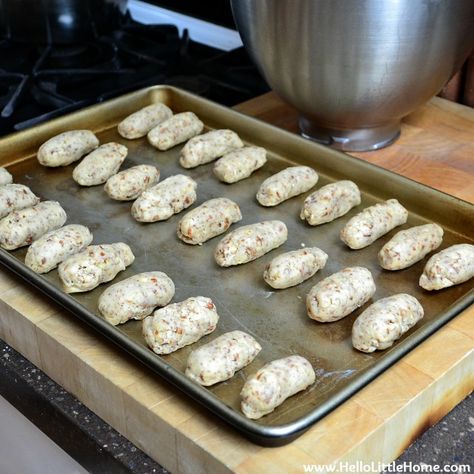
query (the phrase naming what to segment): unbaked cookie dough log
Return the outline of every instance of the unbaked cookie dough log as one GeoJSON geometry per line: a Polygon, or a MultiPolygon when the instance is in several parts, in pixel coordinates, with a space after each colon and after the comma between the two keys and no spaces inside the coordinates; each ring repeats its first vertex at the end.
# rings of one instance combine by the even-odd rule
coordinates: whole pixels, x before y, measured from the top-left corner
{"type": "Polygon", "coordinates": [[[66,166],[76,161],[99,146],[99,141],[95,135],[89,130],[74,130],[61,133],[45,142],[39,149],[37,154],[37,158],[40,164],[44,166],[51,167],[66,166]]]}
{"type": "Polygon", "coordinates": [[[339,320],[343,318],[364,304],[374,295],[376,288],[372,275],[368,269],[361,267],[348,267],[326,278],[319,282],[312,288],[307,296],[306,304],[308,316],[312,319],[321,322],[331,322],[339,320]]]}
{"type": "Polygon", "coordinates": [[[427,290],[438,290],[462,283],[474,277],[474,245],[468,244],[458,244],[447,248],[432,256],[428,261],[419,280],[420,286],[427,290]]]}
{"type": "Polygon", "coordinates": [[[348,180],[343,180],[322,187],[308,196],[305,200],[300,214],[300,218],[307,221],[309,225],[314,226],[330,222],[344,215],[354,207],[361,203],[361,197],[359,189],[356,184],[348,180]]]}
{"type": "Polygon", "coordinates": [[[157,354],[169,354],[185,346],[192,344],[200,339],[205,335],[209,334],[214,331],[218,323],[219,317],[214,304],[210,298],[199,296],[189,298],[184,301],[169,305],[154,312],[152,316],[146,317],[143,321],[143,335],[149,347],[157,354]]]}
{"type": "Polygon", "coordinates": [[[222,335],[210,342],[193,351],[188,357],[185,375],[197,383],[204,386],[209,386],[230,379],[237,372],[252,362],[261,350],[260,344],[250,335],[242,331],[236,330],[222,335]]]}
{"type": "Polygon", "coordinates": [[[227,231],[232,224],[241,220],[242,216],[239,206],[234,202],[227,198],[216,198],[207,201],[196,208],[188,212],[181,220],[178,225],[177,232],[178,237],[186,243],[196,245],[204,242],[227,231]]]}
{"type": "Polygon", "coordinates": [[[63,284],[64,291],[69,293],[90,291],[102,283],[110,281],[121,271],[125,270],[127,266],[131,265],[135,258],[129,246],[124,243],[113,243],[115,244],[93,245],[88,247],[83,251],[70,257],[60,264],[58,268],[59,276],[63,284]]]}
{"type": "Polygon", "coordinates": [[[0,218],[4,217],[11,212],[33,206],[39,203],[40,199],[27,186],[20,184],[6,184],[0,187],[0,218]]]}
{"type": "Polygon", "coordinates": [[[155,308],[165,306],[170,302],[174,295],[175,291],[175,287],[173,282],[165,273],[157,271],[151,271],[138,274],[114,284],[105,290],[98,299],[98,309],[105,319],[113,325],[122,324],[132,319],[141,320],[152,313],[155,308]]]}
{"type": "Polygon", "coordinates": [[[264,272],[263,277],[267,284],[276,289],[285,289],[299,284],[313,276],[318,271],[324,267],[328,259],[328,255],[320,249],[316,247],[310,247],[284,253],[274,258],[267,266],[264,272]]]}
{"type": "Polygon", "coordinates": [[[150,144],[161,151],[165,151],[196,136],[203,131],[204,125],[202,121],[192,112],[184,112],[175,115],[153,128],[148,134],[147,137],[150,144]]]}
{"type": "Polygon", "coordinates": [[[135,139],[143,137],[152,129],[159,124],[168,119],[174,114],[169,107],[162,103],[156,103],[145,107],[125,118],[117,127],[119,135],[127,139],[135,139]]]}
{"type": "Polygon", "coordinates": [[[389,270],[397,270],[404,269],[423,259],[427,254],[440,246],[443,238],[443,230],[438,224],[427,224],[413,227],[409,229],[398,232],[395,236],[382,247],[378,254],[378,261],[382,268],[389,270]]]}
{"type": "Polygon", "coordinates": [[[211,131],[193,138],[184,146],[181,152],[180,163],[184,168],[193,168],[200,165],[208,163],[230,152],[243,147],[244,144],[236,133],[230,130],[224,129],[211,131]]]}
{"type": "Polygon", "coordinates": [[[25,259],[25,264],[30,268],[37,273],[46,273],[55,268],[62,262],[71,256],[84,250],[92,241],[93,237],[89,229],[83,225],[71,224],[49,232],[33,242],[28,249],[25,259]]]}
{"type": "Polygon", "coordinates": [[[13,182],[13,178],[11,174],[3,167],[0,167],[0,186],[7,185],[5,184],[10,184],[13,182]]]}
{"type": "Polygon", "coordinates": [[[147,165],[137,165],[116,174],[110,177],[103,188],[110,198],[121,201],[127,201],[134,200],[140,196],[144,191],[157,183],[160,177],[160,171],[155,166],[147,165]]]}
{"type": "Polygon", "coordinates": [[[192,205],[196,199],[196,190],[197,184],[194,180],[187,176],[179,174],[168,178],[156,185],[143,192],[139,198],[133,203],[131,211],[133,217],[140,222],[153,222],[165,220],[192,205]]]}
{"type": "Polygon", "coordinates": [[[407,210],[395,199],[390,199],[385,202],[376,204],[365,209],[360,213],[350,219],[341,231],[340,236],[341,240],[352,249],[360,249],[366,247],[396,227],[406,223],[408,216],[407,210]]]}
{"type": "Polygon", "coordinates": [[[215,250],[214,256],[218,265],[225,267],[242,264],[252,261],[262,256],[272,250],[280,246],[287,240],[288,234],[286,225],[282,221],[276,220],[271,221],[266,221],[254,224],[243,226],[229,233],[220,241],[215,250]]]}
{"type": "Polygon", "coordinates": [[[267,178],[261,185],[256,196],[258,202],[264,207],[275,206],[286,200],[303,193],[312,188],[317,182],[319,178],[318,174],[312,168],[305,166],[289,167],[267,178]]]}
{"type": "Polygon", "coordinates": [[[314,383],[315,379],[315,372],[309,361],[302,357],[297,355],[293,355],[282,359],[275,360],[265,365],[249,379],[244,385],[241,392],[241,409],[245,416],[251,419],[258,419],[267,414],[273,412],[275,408],[282,404],[289,397],[305,389],[314,383]]]}
{"type": "Polygon", "coordinates": [[[376,350],[383,350],[389,347],[420,320],[423,318],[424,312],[423,308],[416,298],[407,294],[398,294],[378,300],[361,313],[354,323],[352,330],[352,343],[355,349],[363,352],[370,353],[376,350]]]}
{"type": "Polygon", "coordinates": [[[35,206],[12,212],[0,220],[0,246],[5,249],[9,250],[13,250],[30,244],[48,232],[63,226],[67,219],[66,213],[59,203],[54,201],[45,201],[39,203],[35,206]]]}
{"type": "Polygon", "coordinates": [[[255,171],[263,166],[267,161],[265,148],[250,146],[235,150],[226,154],[217,161],[214,166],[213,171],[215,175],[220,181],[231,184],[247,178],[255,171]]]}
{"type": "Polygon", "coordinates": [[[111,176],[116,174],[128,153],[128,148],[116,142],[111,142],[102,145],[89,154],[74,168],[72,176],[77,183],[83,186],[92,186],[105,183],[111,176]]]}

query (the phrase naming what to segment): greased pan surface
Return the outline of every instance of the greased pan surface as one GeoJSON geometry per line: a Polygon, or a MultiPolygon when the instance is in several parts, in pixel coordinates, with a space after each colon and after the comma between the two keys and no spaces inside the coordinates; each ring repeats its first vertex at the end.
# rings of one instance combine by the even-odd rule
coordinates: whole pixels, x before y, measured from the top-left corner
{"type": "Polygon", "coordinates": [[[474,214],[472,205],[357,159],[314,143],[175,88],[157,86],[139,91],[58,119],[0,140],[0,165],[8,167],[16,182],[26,184],[42,198],[59,201],[68,214],[68,222],[87,225],[94,234],[94,243],[127,242],[136,256],[135,262],[111,282],[88,293],[68,295],[62,291],[56,270],[42,276],[34,274],[23,264],[26,248],[12,252],[0,251],[0,261],[68,309],[256,442],[267,445],[280,445],[289,442],[358,390],[472,302],[474,298],[471,282],[437,292],[426,292],[417,285],[426,259],[405,270],[394,272],[385,271],[377,263],[377,251],[399,230],[432,221],[444,226],[445,235],[441,249],[459,242],[473,243],[472,229],[474,214]],[[131,202],[112,201],[100,186],[83,189],[72,180],[73,165],[63,168],[44,168],[37,163],[35,153],[40,144],[60,132],[80,128],[92,129],[102,142],[116,141],[128,146],[129,154],[121,169],[138,164],[153,164],[160,168],[162,179],[177,173],[189,175],[198,182],[197,201],[190,209],[213,197],[227,197],[238,203],[244,217],[238,225],[279,218],[288,225],[289,239],[282,247],[251,263],[236,267],[221,268],[214,262],[213,253],[220,236],[198,246],[186,245],[176,237],[176,226],[183,214],[176,215],[165,222],[141,225],[130,216],[131,202]],[[109,285],[138,273],[153,270],[165,271],[177,285],[173,303],[198,295],[212,297],[221,318],[216,331],[197,343],[160,358],[147,348],[141,334],[141,323],[133,321],[117,327],[110,326],[97,312],[97,299],[109,285]],[[188,170],[178,164],[180,146],[166,152],[159,152],[142,139],[129,141],[119,136],[115,127],[125,116],[154,101],[164,101],[175,113],[191,110],[203,120],[208,128],[229,128],[237,132],[246,143],[267,147],[269,162],[248,179],[231,185],[219,182],[212,172],[213,163],[188,170]],[[362,204],[343,217],[329,224],[313,227],[300,220],[299,213],[307,193],[273,208],[260,207],[255,198],[260,183],[273,173],[295,163],[312,166],[321,176],[314,190],[337,179],[351,179],[358,184],[363,194],[362,204]],[[256,421],[247,420],[240,411],[239,394],[245,379],[268,361],[293,354],[303,355],[312,363],[318,376],[314,385],[286,401],[271,414],[256,421]],[[356,317],[373,301],[400,292],[406,292],[418,298],[425,310],[425,318],[389,350],[369,354],[358,353],[351,347],[351,327],[356,317]],[[311,320],[306,316],[305,297],[312,285],[342,268],[355,265],[367,267],[373,274],[377,287],[375,297],[356,312],[337,322],[322,324],[311,320]],[[192,350],[228,331],[238,329],[249,332],[264,348],[252,363],[229,380],[206,389],[195,384],[183,376],[187,358],[192,350]],[[347,220],[367,206],[392,197],[398,199],[410,212],[408,222],[361,251],[349,250],[337,236],[347,220]],[[274,290],[265,283],[262,276],[265,265],[279,253],[303,246],[320,246],[329,256],[326,267],[301,285],[285,290],[274,290]]]}

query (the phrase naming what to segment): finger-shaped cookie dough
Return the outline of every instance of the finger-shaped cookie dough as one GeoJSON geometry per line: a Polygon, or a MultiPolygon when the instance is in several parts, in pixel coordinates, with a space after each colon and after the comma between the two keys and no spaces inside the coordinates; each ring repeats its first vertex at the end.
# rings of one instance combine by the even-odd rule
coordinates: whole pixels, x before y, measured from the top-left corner
{"type": "Polygon", "coordinates": [[[189,177],[184,175],[175,175],[166,179],[142,193],[140,197],[133,203],[131,211],[133,217],[140,222],[153,222],[166,220],[173,215],[178,213],[192,205],[196,199],[196,191],[197,183],[189,177]]]}
{"type": "Polygon", "coordinates": [[[148,134],[147,137],[150,144],[161,151],[165,151],[196,136],[203,131],[204,125],[202,121],[192,112],[184,112],[175,115],[153,128],[148,134]]]}
{"type": "Polygon", "coordinates": [[[11,250],[28,245],[48,232],[63,226],[67,219],[66,213],[59,203],[54,201],[45,201],[39,203],[35,206],[12,212],[0,220],[0,246],[5,249],[11,250]]]}
{"type": "Polygon", "coordinates": [[[234,202],[227,198],[217,198],[206,201],[196,208],[188,212],[181,220],[178,225],[177,232],[178,237],[186,243],[195,245],[200,244],[212,238],[225,232],[232,224],[241,220],[242,216],[239,206],[234,202]]]}
{"type": "Polygon", "coordinates": [[[152,129],[159,124],[168,119],[174,114],[169,107],[162,103],[156,103],[145,107],[125,118],[117,127],[119,135],[127,139],[135,139],[143,137],[152,129]]]}
{"type": "Polygon", "coordinates": [[[110,198],[121,201],[127,201],[134,200],[140,196],[144,191],[157,183],[160,177],[160,171],[155,166],[147,165],[137,165],[116,174],[110,177],[103,188],[110,198]]]}
{"type": "Polygon", "coordinates": [[[300,214],[300,218],[307,221],[309,225],[315,226],[332,221],[346,214],[350,210],[361,203],[361,197],[360,192],[356,184],[348,180],[343,180],[322,187],[308,196],[305,200],[300,214]]]}
{"type": "Polygon", "coordinates": [[[168,354],[197,341],[205,335],[209,334],[215,330],[219,317],[214,304],[210,298],[200,296],[188,298],[184,301],[169,305],[154,312],[152,316],[146,317],[143,321],[143,335],[149,347],[157,354],[168,354]]]}
{"type": "Polygon", "coordinates": [[[0,187],[0,218],[4,217],[15,210],[19,210],[36,205],[41,200],[27,186],[20,184],[6,184],[0,187]]]}
{"type": "Polygon", "coordinates": [[[474,245],[468,244],[458,244],[447,248],[432,256],[428,261],[419,280],[419,285],[426,290],[438,290],[462,283],[474,277],[474,245]]]}
{"type": "Polygon", "coordinates": [[[340,236],[341,240],[352,249],[360,249],[366,247],[396,227],[406,223],[408,216],[407,210],[395,199],[390,199],[385,202],[376,204],[367,208],[349,220],[341,231],[340,236]]]}
{"type": "Polygon", "coordinates": [[[55,268],[62,262],[71,256],[84,250],[92,241],[93,237],[88,228],[82,225],[71,224],[49,232],[33,242],[28,249],[25,259],[25,264],[30,268],[37,273],[46,273],[55,268]]]}
{"type": "Polygon", "coordinates": [[[99,141],[95,135],[89,130],[74,130],[61,133],[45,142],[39,149],[37,155],[37,159],[41,165],[51,167],[66,166],[76,161],[99,146],[99,141]]]}
{"type": "Polygon", "coordinates": [[[175,287],[173,282],[165,273],[157,271],[151,271],[138,274],[114,284],[105,290],[98,299],[98,309],[105,319],[113,325],[122,324],[132,319],[141,320],[150,315],[156,307],[166,306],[170,302],[174,295],[175,291],[175,287]]]}
{"type": "Polygon", "coordinates": [[[389,270],[398,270],[406,268],[423,259],[427,254],[440,246],[443,238],[443,230],[438,224],[426,224],[398,232],[395,236],[382,247],[378,254],[378,261],[382,268],[389,270]]]}
{"type": "Polygon", "coordinates": [[[307,296],[306,303],[308,316],[313,319],[320,322],[331,322],[339,320],[343,318],[364,304],[374,295],[376,288],[372,275],[368,269],[361,267],[348,267],[326,278],[319,282],[312,288],[307,296]]]}
{"type": "Polygon", "coordinates": [[[266,207],[275,206],[286,200],[303,193],[312,188],[317,182],[319,178],[318,174],[312,168],[305,166],[289,167],[267,178],[261,185],[256,196],[257,200],[261,205],[266,207]]]}
{"type": "Polygon", "coordinates": [[[209,386],[230,379],[239,370],[250,364],[261,350],[260,344],[250,335],[242,331],[236,330],[222,335],[210,342],[193,351],[188,357],[185,375],[194,381],[204,386],[209,386]]]}
{"type": "Polygon", "coordinates": [[[267,161],[265,148],[250,146],[235,150],[226,154],[217,161],[214,166],[213,171],[216,177],[221,181],[227,183],[235,183],[248,177],[255,171],[263,166],[267,161]]]}
{"type": "Polygon", "coordinates": [[[317,247],[310,247],[284,253],[274,258],[267,266],[264,272],[263,277],[267,284],[276,289],[285,289],[299,284],[313,276],[318,271],[324,267],[328,258],[327,254],[317,247]]]}
{"type": "Polygon", "coordinates": [[[88,247],[81,252],[70,257],[60,264],[58,268],[59,276],[63,284],[64,291],[69,293],[90,291],[102,283],[113,280],[118,273],[126,269],[126,267],[132,264],[135,258],[129,246],[124,243],[115,243],[113,244],[93,245],[88,247]]]}
{"type": "Polygon", "coordinates": [[[424,311],[417,299],[410,295],[406,294],[398,294],[378,300],[361,313],[354,323],[352,330],[352,343],[355,349],[368,353],[378,350],[383,350],[389,347],[420,320],[423,318],[424,311]]]}
{"type": "Polygon", "coordinates": [[[10,184],[13,182],[13,178],[11,174],[3,167],[0,167],[0,186],[7,185],[5,184],[10,184]]]}
{"type": "Polygon", "coordinates": [[[77,183],[83,186],[92,186],[105,183],[109,178],[117,173],[121,165],[125,159],[128,153],[128,149],[119,143],[111,142],[102,145],[89,154],[74,168],[72,176],[77,183]]]}
{"type": "Polygon", "coordinates": [[[193,168],[200,165],[208,163],[232,151],[243,147],[244,144],[236,133],[230,130],[224,129],[211,131],[193,138],[183,147],[179,162],[185,168],[193,168]]]}
{"type": "Polygon", "coordinates": [[[282,404],[287,398],[305,389],[315,382],[315,372],[309,361],[302,357],[297,355],[293,355],[285,358],[275,360],[265,365],[251,377],[247,381],[243,387],[241,393],[241,409],[245,416],[251,419],[257,419],[269,413],[273,412],[275,408],[282,404]]]}
{"type": "Polygon", "coordinates": [[[266,221],[240,227],[226,235],[219,243],[216,248],[214,254],[217,264],[223,267],[242,264],[252,261],[260,257],[283,244],[287,240],[288,234],[286,225],[282,221],[274,220],[272,221],[266,221]]]}

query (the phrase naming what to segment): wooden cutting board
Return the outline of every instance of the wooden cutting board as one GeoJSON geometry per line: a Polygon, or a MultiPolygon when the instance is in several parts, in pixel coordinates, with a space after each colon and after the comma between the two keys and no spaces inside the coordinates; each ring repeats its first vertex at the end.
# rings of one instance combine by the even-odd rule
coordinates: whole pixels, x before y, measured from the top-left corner
{"type": "MultiPolygon", "coordinates": [[[[173,473],[219,473],[233,471],[243,473],[302,473],[304,464],[333,464],[341,461],[390,462],[427,428],[435,423],[474,389],[474,306],[466,310],[370,384],[291,444],[280,448],[265,448],[251,443],[121,351],[4,269],[0,273],[0,337],[20,352],[130,440],[173,473]]],[[[474,203],[474,110],[435,97],[404,120],[401,138],[388,149],[354,155],[474,203]]],[[[271,93],[237,106],[238,110],[295,132],[297,112],[282,102],[275,94],[271,93]]]]}

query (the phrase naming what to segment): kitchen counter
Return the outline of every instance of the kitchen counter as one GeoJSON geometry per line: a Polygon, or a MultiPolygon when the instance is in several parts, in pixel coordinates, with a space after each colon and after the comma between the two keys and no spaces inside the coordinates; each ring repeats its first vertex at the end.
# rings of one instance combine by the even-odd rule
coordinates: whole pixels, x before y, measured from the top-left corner
{"type": "MultiPolygon", "coordinates": [[[[469,201],[474,202],[474,160],[474,112],[470,109],[435,98],[409,116],[404,122],[400,140],[387,149],[366,153],[356,153],[357,156],[469,201]]],[[[416,443],[403,454],[401,460],[417,462],[444,462],[473,463],[472,451],[467,449],[472,442],[474,430],[472,415],[474,402],[472,395],[433,429],[424,434],[416,443]],[[446,440],[460,450],[445,450],[446,440]]],[[[219,424],[223,445],[230,439],[236,441],[238,436],[221,427],[219,422],[212,417],[203,415],[202,411],[184,397],[179,397],[180,414],[189,409],[199,414],[197,422],[189,423],[184,416],[178,423],[187,437],[179,437],[164,424],[161,431],[156,430],[157,444],[152,449],[145,438],[153,433],[146,420],[127,420],[131,425],[143,423],[143,438],[133,439],[173,471],[192,472],[191,464],[181,464],[167,453],[175,448],[178,453],[188,453],[193,461],[201,460],[208,469],[217,466],[197,452],[198,440],[206,438],[204,428],[219,424]]],[[[296,112],[271,93],[241,105],[237,109],[292,131],[296,130],[296,112]]],[[[238,442],[237,455],[243,459],[226,463],[228,467],[248,472],[269,463],[282,461],[277,452],[295,454],[299,447],[264,450],[256,448],[254,454],[248,443],[238,442]],[[244,450],[247,458],[243,458],[244,450]]],[[[116,384],[111,375],[106,379],[111,389],[111,399],[107,404],[82,395],[87,404],[132,439],[137,432],[117,420],[105,405],[115,403],[122,395],[119,390],[126,385],[125,375],[116,384]]],[[[414,432],[403,433],[415,437],[436,421],[474,388],[471,364],[471,378],[465,379],[461,389],[451,391],[432,416],[414,432]]],[[[474,332],[471,308],[441,331],[458,332],[465,346],[464,362],[471,358],[474,351],[474,332]]],[[[80,389],[56,361],[44,361],[34,348],[19,347],[25,355],[66,385],[74,388],[81,397],[80,389]]],[[[81,352],[87,352],[88,361],[92,364],[97,358],[97,351],[85,349],[92,339],[93,348],[104,346],[106,353],[114,357],[121,357],[118,352],[88,330],[80,328],[81,352]]],[[[115,453],[102,447],[97,449],[115,460],[128,455],[134,447],[117,435],[114,442],[119,448],[115,453]]],[[[151,472],[159,467],[141,459],[127,464],[136,472],[151,472]]],[[[0,325],[0,336],[16,347],[22,344],[5,325],[0,325]]],[[[37,318],[44,344],[53,344],[44,335],[49,320],[33,315],[31,321],[37,318]]],[[[66,347],[71,340],[66,331],[55,329],[55,333],[66,347]]],[[[97,417],[87,414],[93,418],[92,431],[105,429],[103,424],[97,417]]],[[[8,347],[3,347],[3,367],[8,366],[10,357],[8,347]]],[[[46,377],[39,371],[38,376],[29,377],[31,386],[35,387],[37,377],[45,383],[46,377]]],[[[120,378],[120,361],[115,361],[111,371],[120,378]]],[[[152,385],[146,373],[143,391],[151,390],[152,385]]],[[[27,362],[22,362],[19,358],[16,364],[20,371],[27,362]]],[[[167,421],[171,424],[171,417],[181,418],[177,412],[169,415],[167,421]]],[[[124,363],[130,370],[136,369],[138,364],[124,363]]],[[[444,380],[456,384],[457,378],[453,376],[444,380]]],[[[134,402],[143,394],[134,393],[134,402]]],[[[90,369],[100,373],[100,365],[90,369]]],[[[170,404],[167,413],[177,409],[170,404]]],[[[102,387],[96,386],[94,391],[97,395],[102,387]]],[[[424,402],[420,394],[418,402],[424,402]]],[[[168,385],[162,389],[170,391],[168,385]]],[[[64,393],[60,397],[71,397],[64,393]]],[[[160,404],[166,405],[166,398],[160,404]]],[[[69,412],[68,419],[74,418],[69,412]]],[[[423,346],[429,344],[433,336],[423,346]]],[[[81,424],[73,419],[73,424],[81,424]]],[[[38,369],[30,368],[26,372],[38,369]]]]}
{"type": "MultiPolygon", "coordinates": [[[[0,340],[0,395],[4,396],[55,442],[73,457],[90,472],[100,474],[166,474],[167,471],[85,406],[78,400],[17,352],[0,340]]],[[[423,463],[444,465],[450,463],[474,465],[474,394],[471,394],[435,425],[422,434],[396,461],[397,466],[403,463],[423,463]]]]}
{"type": "MultiPolygon", "coordinates": [[[[368,152],[354,152],[350,154],[469,202],[474,203],[474,109],[436,97],[434,97],[426,104],[420,107],[402,121],[401,136],[394,144],[380,150],[368,152]]],[[[237,106],[237,110],[287,130],[297,133],[298,112],[292,107],[283,102],[275,93],[271,92],[237,106]]]]}

